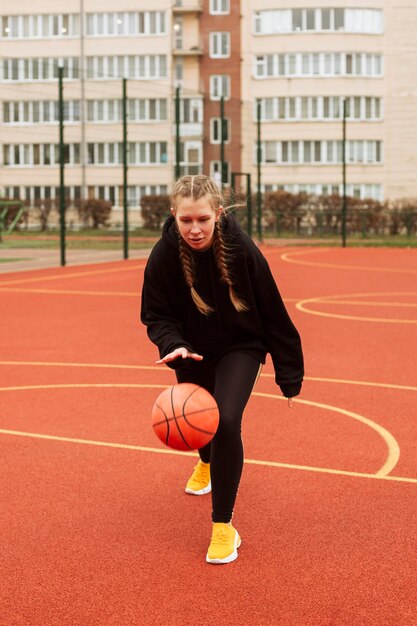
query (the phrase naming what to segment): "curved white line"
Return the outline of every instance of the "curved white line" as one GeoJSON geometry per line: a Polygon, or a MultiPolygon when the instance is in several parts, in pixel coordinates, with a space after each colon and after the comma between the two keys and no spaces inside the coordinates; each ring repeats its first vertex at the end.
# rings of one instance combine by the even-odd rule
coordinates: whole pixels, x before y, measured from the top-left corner
{"type": "MultiPolygon", "coordinates": [[[[377,476],[386,476],[394,469],[398,462],[400,455],[400,448],[397,441],[390,432],[380,425],[373,421],[361,415],[335,406],[302,399],[295,398],[294,402],[327,410],[339,413],[354,419],[364,424],[374,430],[384,441],[388,448],[387,458],[384,464],[375,474],[377,476]]],[[[285,400],[282,396],[259,392],[252,392],[256,396],[266,397],[274,399],[285,400]]]]}
{"type": "Polygon", "coordinates": [[[311,315],[315,315],[320,317],[324,317],[357,321],[379,322],[383,323],[406,324],[417,324],[417,319],[407,319],[378,318],[363,316],[346,315],[313,310],[306,307],[305,305],[312,303],[320,304],[331,303],[336,299],[343,298],[349,300],[349,298],[365,297],[372,296],[402,295],[403,296],[416,295],[417,292],[361,292],[363,293],[341,294],[326,296],[320,296],[313,298],[304,299],[296,303],[296,307],[298,310],[311,315]]]}
{"type": "MultiPolygon", "coordinates": [[[[388,453],[387,458],[384,464],[375,474],[377,476],[386,476],[392,471],[398,462],[400,454],[400,449],[398,444],[394,437],[384,428],[371,420],[360,415],[334,406],[301,399],[295,399],[296,403],[312,406],[339,413],[352,418],[366,425],[378,433],[384,440],[388,448],[388,453]]],[[[112,383],[84,383],[80,384],[72,383],[64,384],[34,385],[24,386],[2,387],[0,391],[50,390],[55,389],[88,388],[167,388],[168,385],[155,384],[125,383],[120,384],[112,383]]],[[[282,396],[260,392],[253,392],[251,395],[281,400],[286,400],[282,396]]]]}
{"type": "Polygon", "coordinates": [[[344,269],[360,271],[364,270],[369,271],[393,273],[400,273],[413,274],[417,273],[417,270],[412,269],[394,268],[367,266],[343,265],[322,262],[306,261],[291,258],[290,255],[311,254],[322,252],[328,252],[331,248],[319,248],[321,249],[305,250],[294,252],[283,253],[280,258],[284,261],[290,263],[309,266],[339,269],[344,269]]]}

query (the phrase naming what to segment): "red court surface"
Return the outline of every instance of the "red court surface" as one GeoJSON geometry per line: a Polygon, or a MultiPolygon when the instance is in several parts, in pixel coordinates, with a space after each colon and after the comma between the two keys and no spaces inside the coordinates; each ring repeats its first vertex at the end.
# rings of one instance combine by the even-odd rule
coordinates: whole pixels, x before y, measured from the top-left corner
{"type": "Polygon", "coordinates": [[[363,626],[417,625],[417,252],[405,249],[276,248],[264,248],[290,313],[300,331],[305,351],[306,378],[302,393],[290,410],[275,384],[268,360],[244,415],[245,466],[233,521],[243,538],[238,560],[222,567],[204,563],[211,532],[210,496],[192,497],[183,491],[196,457],[167,450],[153,435],[150,418],[153,401],[163,388],[175,382],[171,370],[154,365],[157,355],[139,322],[140,291],[145,261],[138,260],[1,275],[0,434],[1,535],[0,586],[0,625],[5,626],[227,626],[363,626]]]}

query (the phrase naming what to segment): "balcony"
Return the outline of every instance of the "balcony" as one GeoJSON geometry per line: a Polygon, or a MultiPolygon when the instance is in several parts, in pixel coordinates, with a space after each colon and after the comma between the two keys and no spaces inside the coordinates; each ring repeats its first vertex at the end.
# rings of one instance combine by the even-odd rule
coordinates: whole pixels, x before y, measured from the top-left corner
{"type": "Polygon", "coordinates": [[[172,6],[172,10],[174,14],[184,14],[201,13],[203,9],[202,4],[202,0],[176,0],[172,6]]]}
{"type": "MultiPolygon", "coordinates": [[[[203,139],[203,123],[199,122],[194,122],[186,123],[182,122],[180,125],[180,137],[185,138],[195,138],[197,137],[203,139]]],[[[174,124],[173,129],[173,134],[175,137],[176,131],[176,127],[174,124]]]]}
{"type": "Polygon", "coordinates": [[[189,57],[194,56],[203,56],[203,49],[201,45],[198,44],[190,47],[184,47],[175,45],[172,52],[173,56],[189,57]]]}

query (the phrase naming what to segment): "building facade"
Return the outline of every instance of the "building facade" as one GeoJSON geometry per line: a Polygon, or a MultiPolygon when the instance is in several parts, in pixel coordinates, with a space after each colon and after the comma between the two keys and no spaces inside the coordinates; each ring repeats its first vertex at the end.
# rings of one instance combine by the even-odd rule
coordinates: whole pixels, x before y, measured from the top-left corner
{"type": "Polygon", "coordinates": [[[369,0],[361,4],[340,0],[154,0],[152,7],[139,0],[67,0],[64,11],[52,0],[20,0],[16,6],[0,0],[0,195],[34,202],[56,197],[59,180],[57,77],[59,64],[64,67],[65,131],[65,183],[70,199],[97,197],[111,200],[115,207],[123,206],[122,133],[122,79],[127,78],[128,145],[128,202],[134,212],[143,194],[168,193],[175,177],[176,141],[175,96],[180,95],[180,174],[203,172],[220,180],[222,158],[224,183],[230,183],[232,173],[250,173],[256,186],[258,111],[261,117],[261,190],[283,189],[313,193],[340,193],[342,188],[342,118],[346,113],[347,190],[350,195],[380,199],[417,196],[417,89],[414,84],[417,45],[413,31],[417,20],[417,1],[400,5],[394,0],[369,0]]]}

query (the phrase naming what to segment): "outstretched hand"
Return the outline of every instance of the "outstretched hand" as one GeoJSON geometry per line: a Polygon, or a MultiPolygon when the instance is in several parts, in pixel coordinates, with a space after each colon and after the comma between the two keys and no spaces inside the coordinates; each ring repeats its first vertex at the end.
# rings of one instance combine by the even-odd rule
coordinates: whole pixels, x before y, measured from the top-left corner
{"type": "Polygon", "coordinates": [[[156,361],[156,364],[164,364],[170,362],[179,358],[185,359],[186,358],[190,358],[194,360],[199,361],[203,359],[203,356],[196,353],[189,352],[186,348],[180,347],[171,352],[161,359],[156,361]]]}

